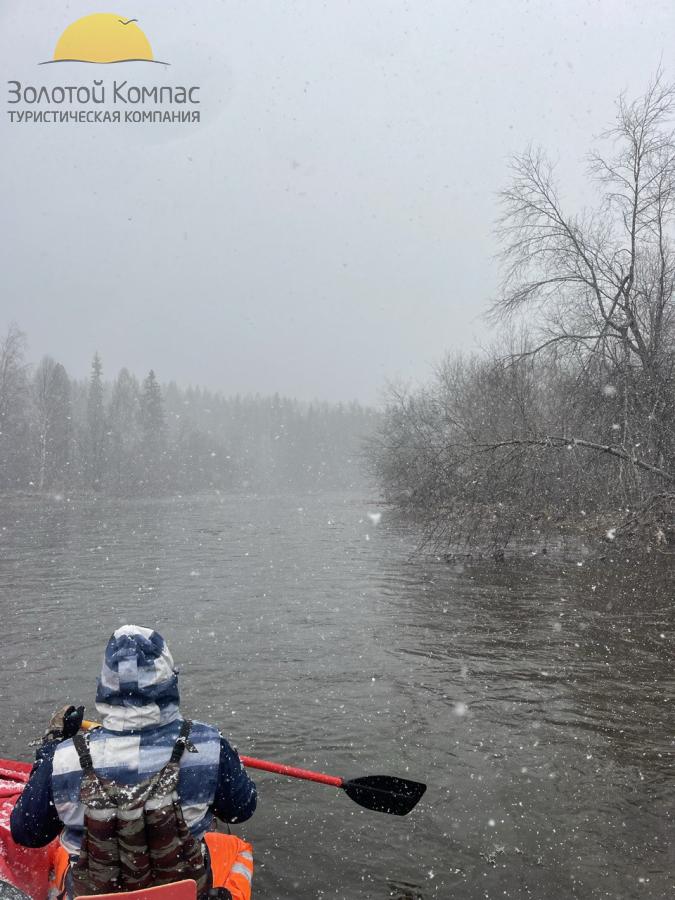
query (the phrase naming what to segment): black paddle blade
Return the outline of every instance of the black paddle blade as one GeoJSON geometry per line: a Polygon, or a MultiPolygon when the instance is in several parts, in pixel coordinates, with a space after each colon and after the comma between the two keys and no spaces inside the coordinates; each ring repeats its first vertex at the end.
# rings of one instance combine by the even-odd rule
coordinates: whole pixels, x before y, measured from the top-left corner
{"type": "Polygon", "coordinates": [[[371,810],[403,816],[409,813],[422,797],[426,789],[425,784],[390,776],[374,775],[352,779],[343,783],[342,787],[350,798],[362,806],[371,810]]]}

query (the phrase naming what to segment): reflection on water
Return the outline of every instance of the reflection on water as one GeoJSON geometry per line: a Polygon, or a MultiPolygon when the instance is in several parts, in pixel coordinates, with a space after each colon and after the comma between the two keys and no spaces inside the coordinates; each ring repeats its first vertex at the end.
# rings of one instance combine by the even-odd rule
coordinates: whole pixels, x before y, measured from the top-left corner
{"type": "Polygon", "coordinates": [[[382,772],[427,781],[430,786],[418,809],[404,819],[367,812],[331,789],[256,773],[261,799],[256,817],[240,829],[256,846],[256,894],[262,898],[516,898],[669,897],[668,848],[674,795],[668,777],[672,760],[672,574],[663,563],[636,568],[616,559],[457,565],[409,561],[414,539],[383,517],[378,525],[367,515],[375,507],[354,496],[325,495],[316,497],[203,497],[157,501],[5,500],[0,510],[0,583],[3,638],[1,711],[4,755],[24,757],[54,707],[66,701],[90,703],[103,645],[111,629],[128,620],[154,625],[165,634],[180,664],[184,709],[219,724],[242,751],[347,776],[382,772]]]}

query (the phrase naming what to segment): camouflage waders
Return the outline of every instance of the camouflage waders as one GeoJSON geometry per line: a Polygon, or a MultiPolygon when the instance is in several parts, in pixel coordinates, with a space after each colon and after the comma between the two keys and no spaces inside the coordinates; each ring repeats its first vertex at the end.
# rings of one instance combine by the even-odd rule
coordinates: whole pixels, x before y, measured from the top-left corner
{"type": "Polygon", "coordinates": [[[179,762],[185,749],[194,750],[188,739],[191,726],[190,720],[184,720],[169,761],[157,774],[138,784],[125,787],[95,773],[87,741],[80,732],[73,739],[83,772],[79,799],[85,808],[83,836],[80,855],[72,868],[74,895],[99,894],[137,890],[189,878],[196,880],[199,897],[205,895],[210,887],[210,877],[204,863],[202,847],[186,826],[178,797],[179,762]]]}

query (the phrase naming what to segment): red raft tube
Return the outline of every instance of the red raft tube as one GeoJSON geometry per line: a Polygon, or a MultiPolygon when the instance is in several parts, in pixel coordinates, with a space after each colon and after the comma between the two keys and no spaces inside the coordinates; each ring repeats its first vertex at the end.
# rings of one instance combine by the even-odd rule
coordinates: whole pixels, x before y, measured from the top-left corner
{"type": "Polygon", "coordinates": [[[0,880],[10,884],[37,900],[47,898],[49,890],[49,879],[58,845],[56,841],[41,849],[26,849],[15,844],[11,837],[10,828],[10,814],[23,789],[32,768],[30,764],[0,758],[0,880]]]}

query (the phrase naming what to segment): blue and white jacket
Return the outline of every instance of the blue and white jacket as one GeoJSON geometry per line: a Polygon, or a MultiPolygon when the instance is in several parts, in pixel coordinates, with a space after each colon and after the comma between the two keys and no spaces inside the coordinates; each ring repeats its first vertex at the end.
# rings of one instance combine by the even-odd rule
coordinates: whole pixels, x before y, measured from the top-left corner
{"type": "MultiPolygon", "coordinates": [[[[96,708],[102,719],[102,727],[89,733],[89,743],[94,767],[99,774],[122,784],[135,784],[150,777],[168,761],[179,732],[181,720],[176,670],[166,644],[157,632],[135,626],[123,626],[114,633],[107,646],[96,698],[96,708]]],[[[212,827],[214,816],[226,822],[244,821],[253,814],[256,804],[256,790],[234,750],[213,726],[194,721],[189,738],[196,752],[184,752],[181,757],[178,796],[186,823],[198,840],[212,827]]],[[[72,740],[48,743],[40,748],[31,777],[11,815],[11,835],[18,844],[34,847],[44,846],[61,831],[61,841],[71,855],[79,852],[83,830],[84,809],[79,800],[82,771],[72,740]]]]}

